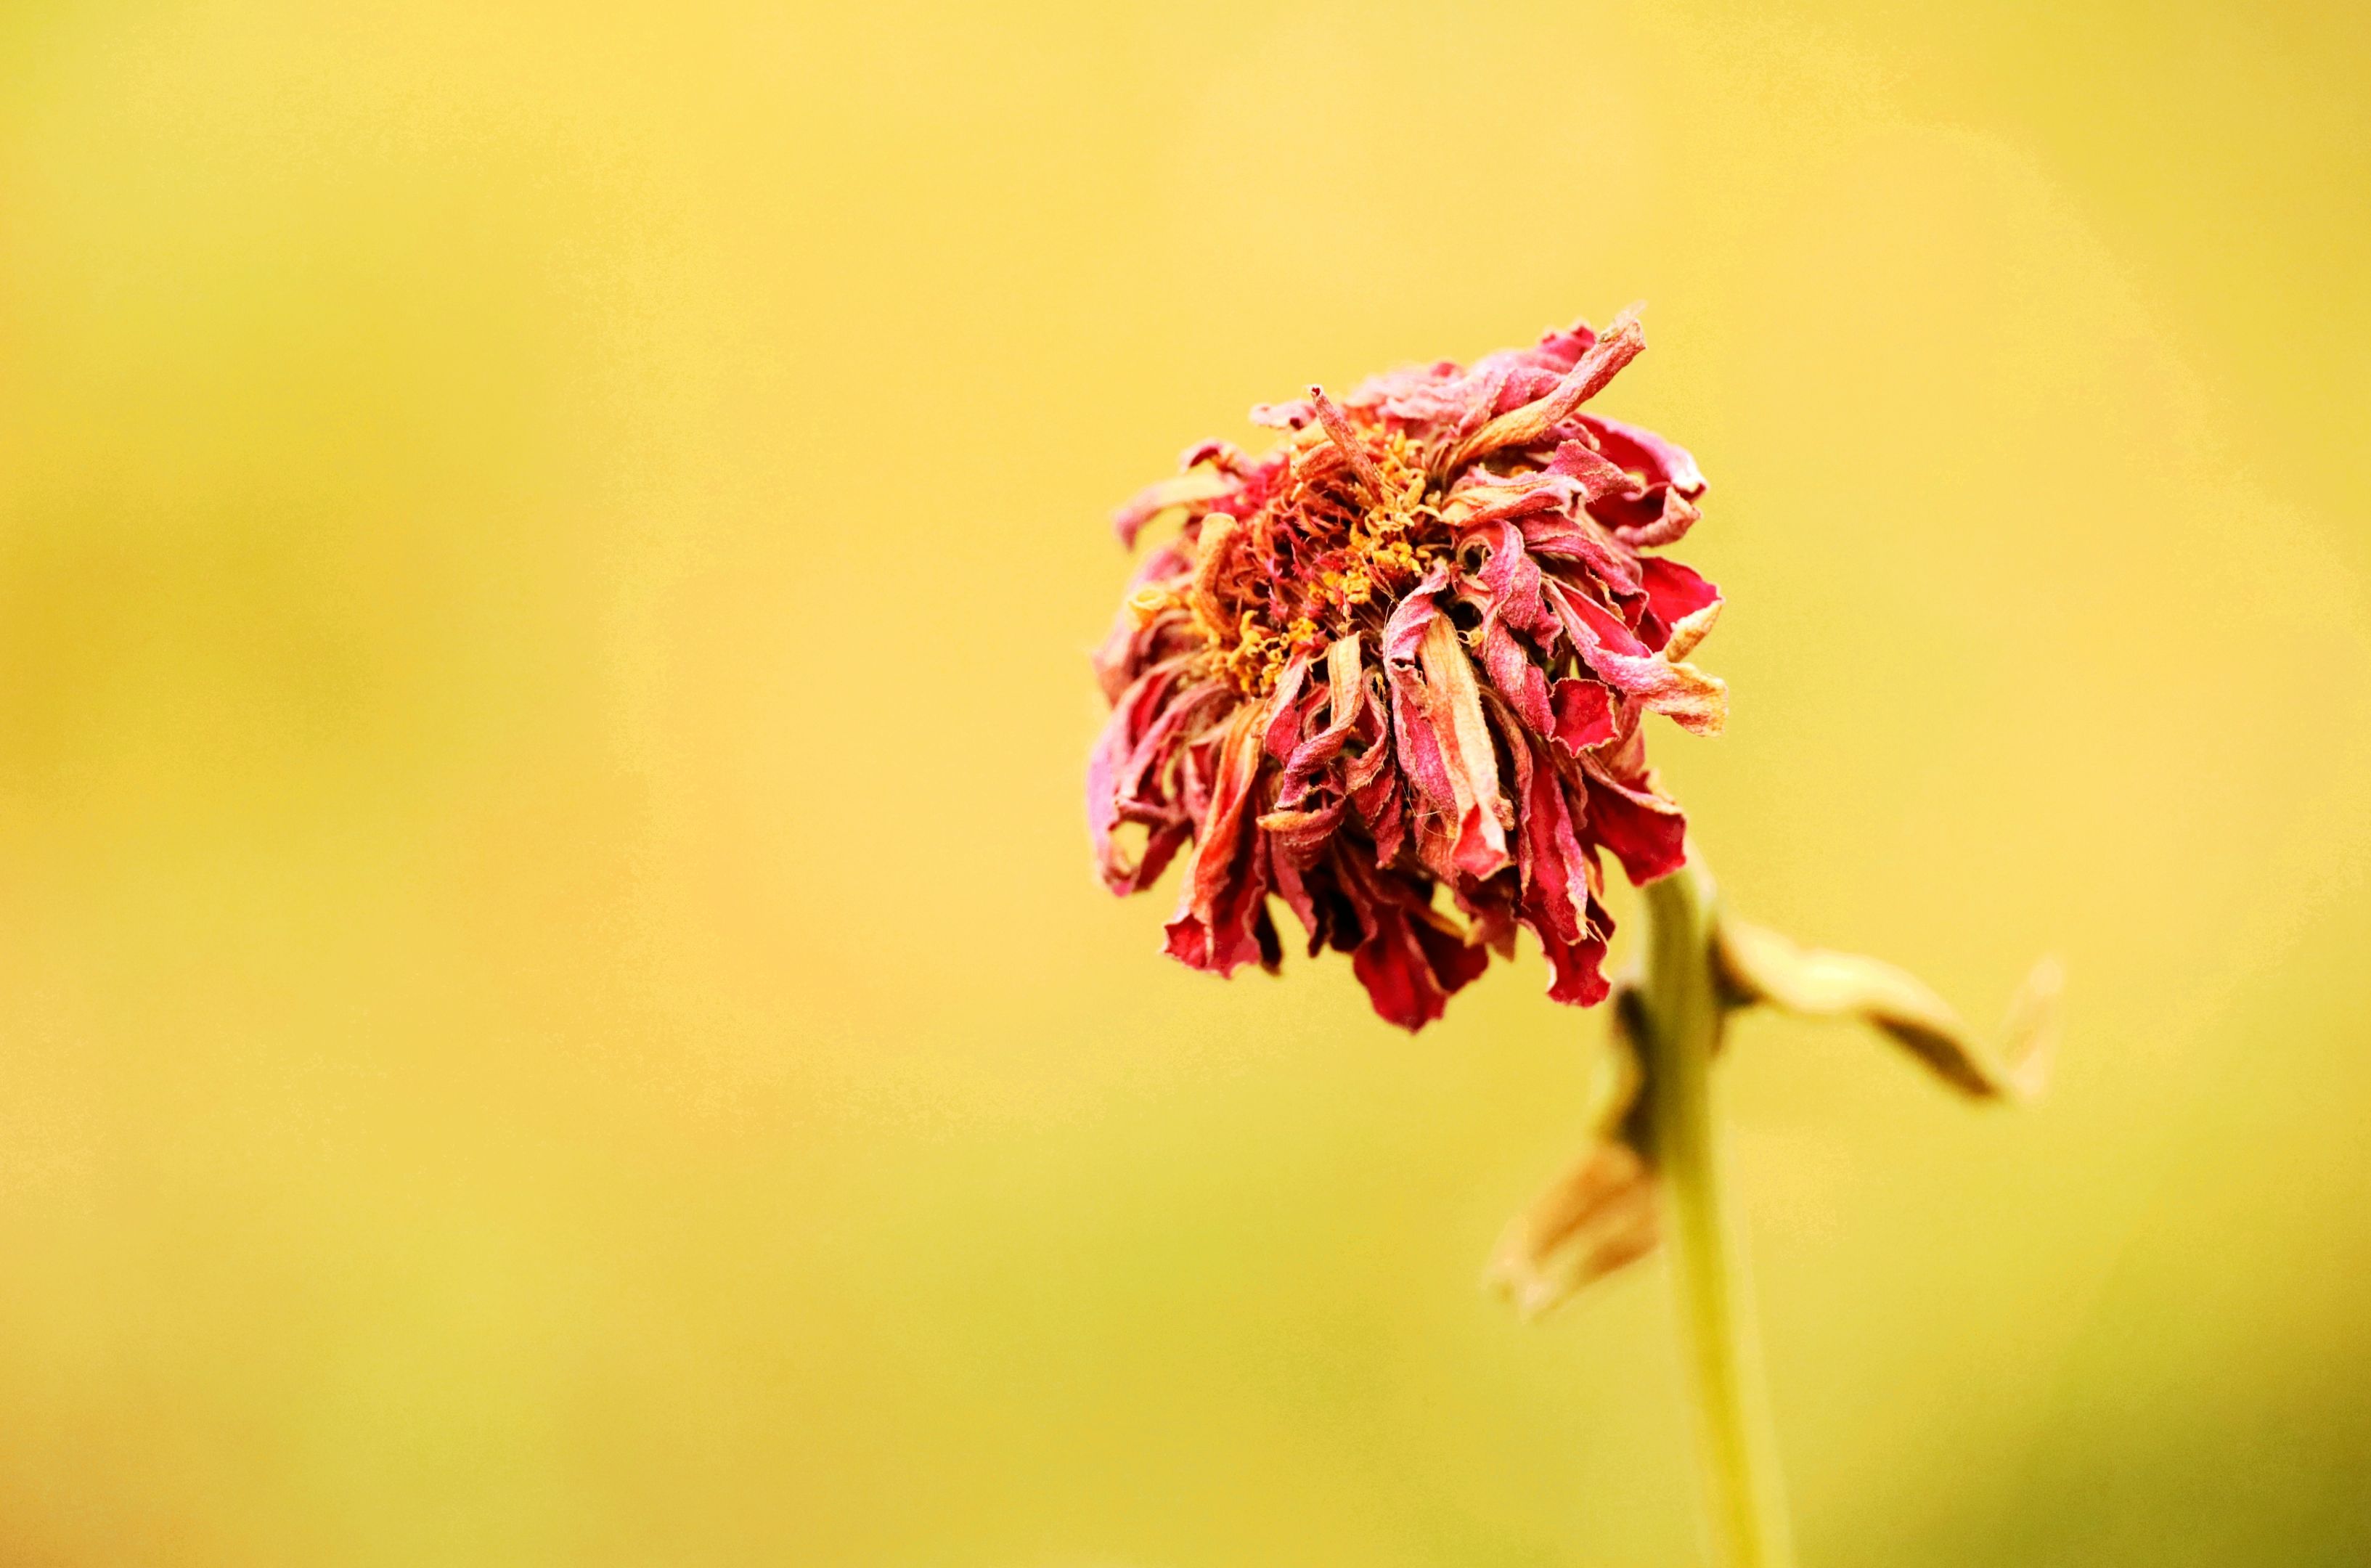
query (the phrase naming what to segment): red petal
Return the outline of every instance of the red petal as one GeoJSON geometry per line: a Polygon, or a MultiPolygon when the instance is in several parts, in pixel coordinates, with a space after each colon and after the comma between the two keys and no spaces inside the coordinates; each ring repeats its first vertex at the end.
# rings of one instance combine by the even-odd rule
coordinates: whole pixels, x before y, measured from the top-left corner
{"type": "Polygon", "coordinates": [[[1167,927],[1169,953],[1192,966],[1225,975],[1244,963],[1265,962],[1265,947],[1258,928],[1265,920],[1266,858],[1258,853],[1257,833],[1246,831],[1245,812],[1260,765],[1259,710],[1244,709],[1229,721],[1209,811],[1200,824],[1199,841],[1178,911],[1167,927]]]}
{"type": "Polygon", "coordinates": [[[1644,884],[1680,868],[1685,861],[1685,819],[1676,803],[1650,790],[1623,785],[1593,767],[1588,768],[1588,825],[1592,837],[1614,855],[1634,884],[1644,884]]]}
{"type": "Polygon", "coordinates": [[[1570,752],[1577,753],[1612,739],[1615,732],[1611,692],[1595,680],[1569,678],[1557,682],[1553,691],[1554,737],[1570,752]]]}

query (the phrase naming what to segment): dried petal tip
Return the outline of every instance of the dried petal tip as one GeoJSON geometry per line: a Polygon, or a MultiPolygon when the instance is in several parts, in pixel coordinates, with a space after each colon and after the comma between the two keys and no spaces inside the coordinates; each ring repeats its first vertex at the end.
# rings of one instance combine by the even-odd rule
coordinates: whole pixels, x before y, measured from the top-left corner
{"type": "Polygon", "coordinates": [[[1326,436],[1359,475],[1371,501],[1381,502],[1387,495],[1385,481],[1379,467],[1342,410],[1326,395],[1321,386],[1313,384],[1308,389],[1309,398],[1326,436]]]}
{"type": "Polygon", "coordinates": [[[1713,624],[1718,591],[1682,565],[1647,552],[1677,540],[1696,519],[1705,480],[1685,450],[1584,408],[1644,346],[1627,315],[1601,336],[1582,324],[1465,368],[1445,362],[1374,377],[1338,398],[1312,385],[1303,398],[1255,410],[1282,439],[1256,458],[1217,442],[1188,448],[1183,475],[1147,489],[1117,514],[1123,538],[1173,514],[1179,532],[1150,550],[1096,663],[1112,714],[1089,767],[1089,825],[1108,886],[1138,892],[1190,842],[1193,859],[1167,950],[1187,964],[1219,974],[1282,953],[1271,903],[1279,900],[1306,931],[1309,951],[1346,951],[1379,1014],[1418,1029],[1528,928],[1546,952],[1552,998],[1582,1006],[1604,997],[1608,915],[1599,851],[1610,851],[1636,882],[1664,874],[1683,860],[1683,818],[1648,769],[1645,724],[1654,712],[1703,734],[1720,727],[1725,688],[1684,660],[1713,624]]]}

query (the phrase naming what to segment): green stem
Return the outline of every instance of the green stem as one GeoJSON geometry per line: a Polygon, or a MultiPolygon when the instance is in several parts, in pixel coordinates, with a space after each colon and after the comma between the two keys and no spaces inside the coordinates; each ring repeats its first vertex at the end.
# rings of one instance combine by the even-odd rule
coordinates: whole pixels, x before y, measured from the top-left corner
{"type": "Polygon", "coordinates": [[[1726,1013],[1711,969],[1715,908],[1712,884],[1692,858],[1689,865],[1645,888],[1650,938],[1645,974],[1643,1031],[1650,1148],[1665,1187],[1676,1299],[1696,1417],[1694,1424],[1715,1560],[1736,1568],[1792,1568],[1793,1551],[1772,1431],[1744,1257],[1723,1204],[1720,1148],[1711,1100],[1710,1069],[1726,1013]]]}

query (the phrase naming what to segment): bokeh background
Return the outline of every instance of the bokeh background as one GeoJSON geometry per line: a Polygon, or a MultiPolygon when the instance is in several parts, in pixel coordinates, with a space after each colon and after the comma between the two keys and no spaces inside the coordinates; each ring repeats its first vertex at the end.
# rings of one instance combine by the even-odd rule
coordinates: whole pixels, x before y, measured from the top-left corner
{"type": "Polygon", "coordinates": [[[2069,964],[2070,1023],[2054,1098],[2033,1113],[1974,1113],[1861,1034],[1752,1020],[1724,1075],[1807,1564],[2354,1564],[2371,1559],[2371,29],[2354,5],[1103,6],[16,3],[0,9],[0,1562],[20,1564],[1648,1565],[1695,1551],[1685,1432],[1659,1263],[1526,1329],[1475,1288],[1498,1226],[1569,1152],[1594,1019],[1551,1007],[1529,957],[1413,1041],[1378,1023],[1336,959],[1220,985],[1156,956],[1168,894],[1116,905],[1091,880],[1077,797],[1098,705],[1084,664],[1128,571],[1107,510],[1254,402],[1410,359],[1471,355],[1645,297],[1651,347],[1604,405],[1687,442],[1715,482],[1690,554],[1731,597],[1703,660],[1733,684],[1729,734],[1655,744],[1732,899],[1802,938],[1897,958],[1987,1020],[2041,951],[2069,964]]]}

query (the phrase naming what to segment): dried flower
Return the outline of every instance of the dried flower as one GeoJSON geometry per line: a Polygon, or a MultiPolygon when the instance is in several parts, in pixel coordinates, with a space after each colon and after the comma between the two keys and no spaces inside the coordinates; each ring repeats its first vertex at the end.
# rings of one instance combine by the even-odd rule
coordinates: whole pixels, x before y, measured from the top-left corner
{"type": "Polygon", "coordinates": [[[1719,729],[1726,687],[1684,662],[1722,603],[1713,585],[1680,563],[1647,552],[1677,542],[1696,520],[1705,482],[1689,453],[1648,432],[1581,410],[1645,345],[1634,315],[1624,313],[1601,336],[1583,324],[1464,367],[1445,362],[1374,377],[1337,401],[1313,386],[1306,398],[1253,409],[1253,421],[1286,432],[1264,456],[1208,441],[1116,516],[1124,542],[1165,512],[1182,514],[1182,530],[1146,558],[1095,667],[1113,711],[1088,770],[1090,825],[1105,883],[1123,895],[1144,888],[1189,841],[1195,848],[1166,951],[1190,966],[1225,975],[1247,962],[1276,969],[1282,952],[1267,898],[1280,897],[1306,928],[1310,951],[1347,950],[1379,1014],[1415,1031],[1527,927],[1547,952],[1554,999],[1586,1006],[1607,995],[1601,846],[1641,883],[1684,862],[1684,819],[1647,767],[1641,724],[1651,709],[1698,733],[1719,729]]]}
{"type": "Polygon", "coordinates": [[[1252,410],[1284,439],[1258,458],[1209,441],[1116,516],[1123,541],[1172,513],[1181,530],[1145,559],[1095,667],[1113,710],[1088,767],[1089,823],[1105,879],[1116,894],[1137,893],[1194,846],[1166,951],[1209,973],[1281,964],[1271,894],[1298,915],[1310,946],[1347,951],[1379,1014],[1416,1031],[1527,928],[1546,951],[1552,999],[1582,1006],[1616,996],[1579,1159],[1506,1228],[1485,1279],[1532,1317],[1670,1241],[1704,1480],[1707,1536],[1722,1562],[1786,1568],[1793,1554],[1741,1253],[1723,1201],[1710,1076],[1730,1013],[1761,1002],[1808,1017],[1861,1019],[1887,1034],[1962,1094],[1994,1100],[2030,1096],[2045,1073],[2060,975],[2045,960],[2013,1006],[1999,1051],[1985,1051],[1937,996],[1906,973],[1869,959],[1811,950],[1728,917],[1644,756],[1647,712],[1708,734],[1724,721],[1726,687],[1684,662],[1722,605],[1710,582],[1654,551],[1685,536],[1706,485],[1690,455],[1652,433],[1581,410],[1644,347],[1628,311],[1598,335],[1584,324],[1463,368],[1447,362],[1373,377],[1337,402],[1313,386],[1306,398],[1252,410]],[[1639,975],[1609,988],[1601,847],[1644,889],[1648,940],[1639,975]]]}

